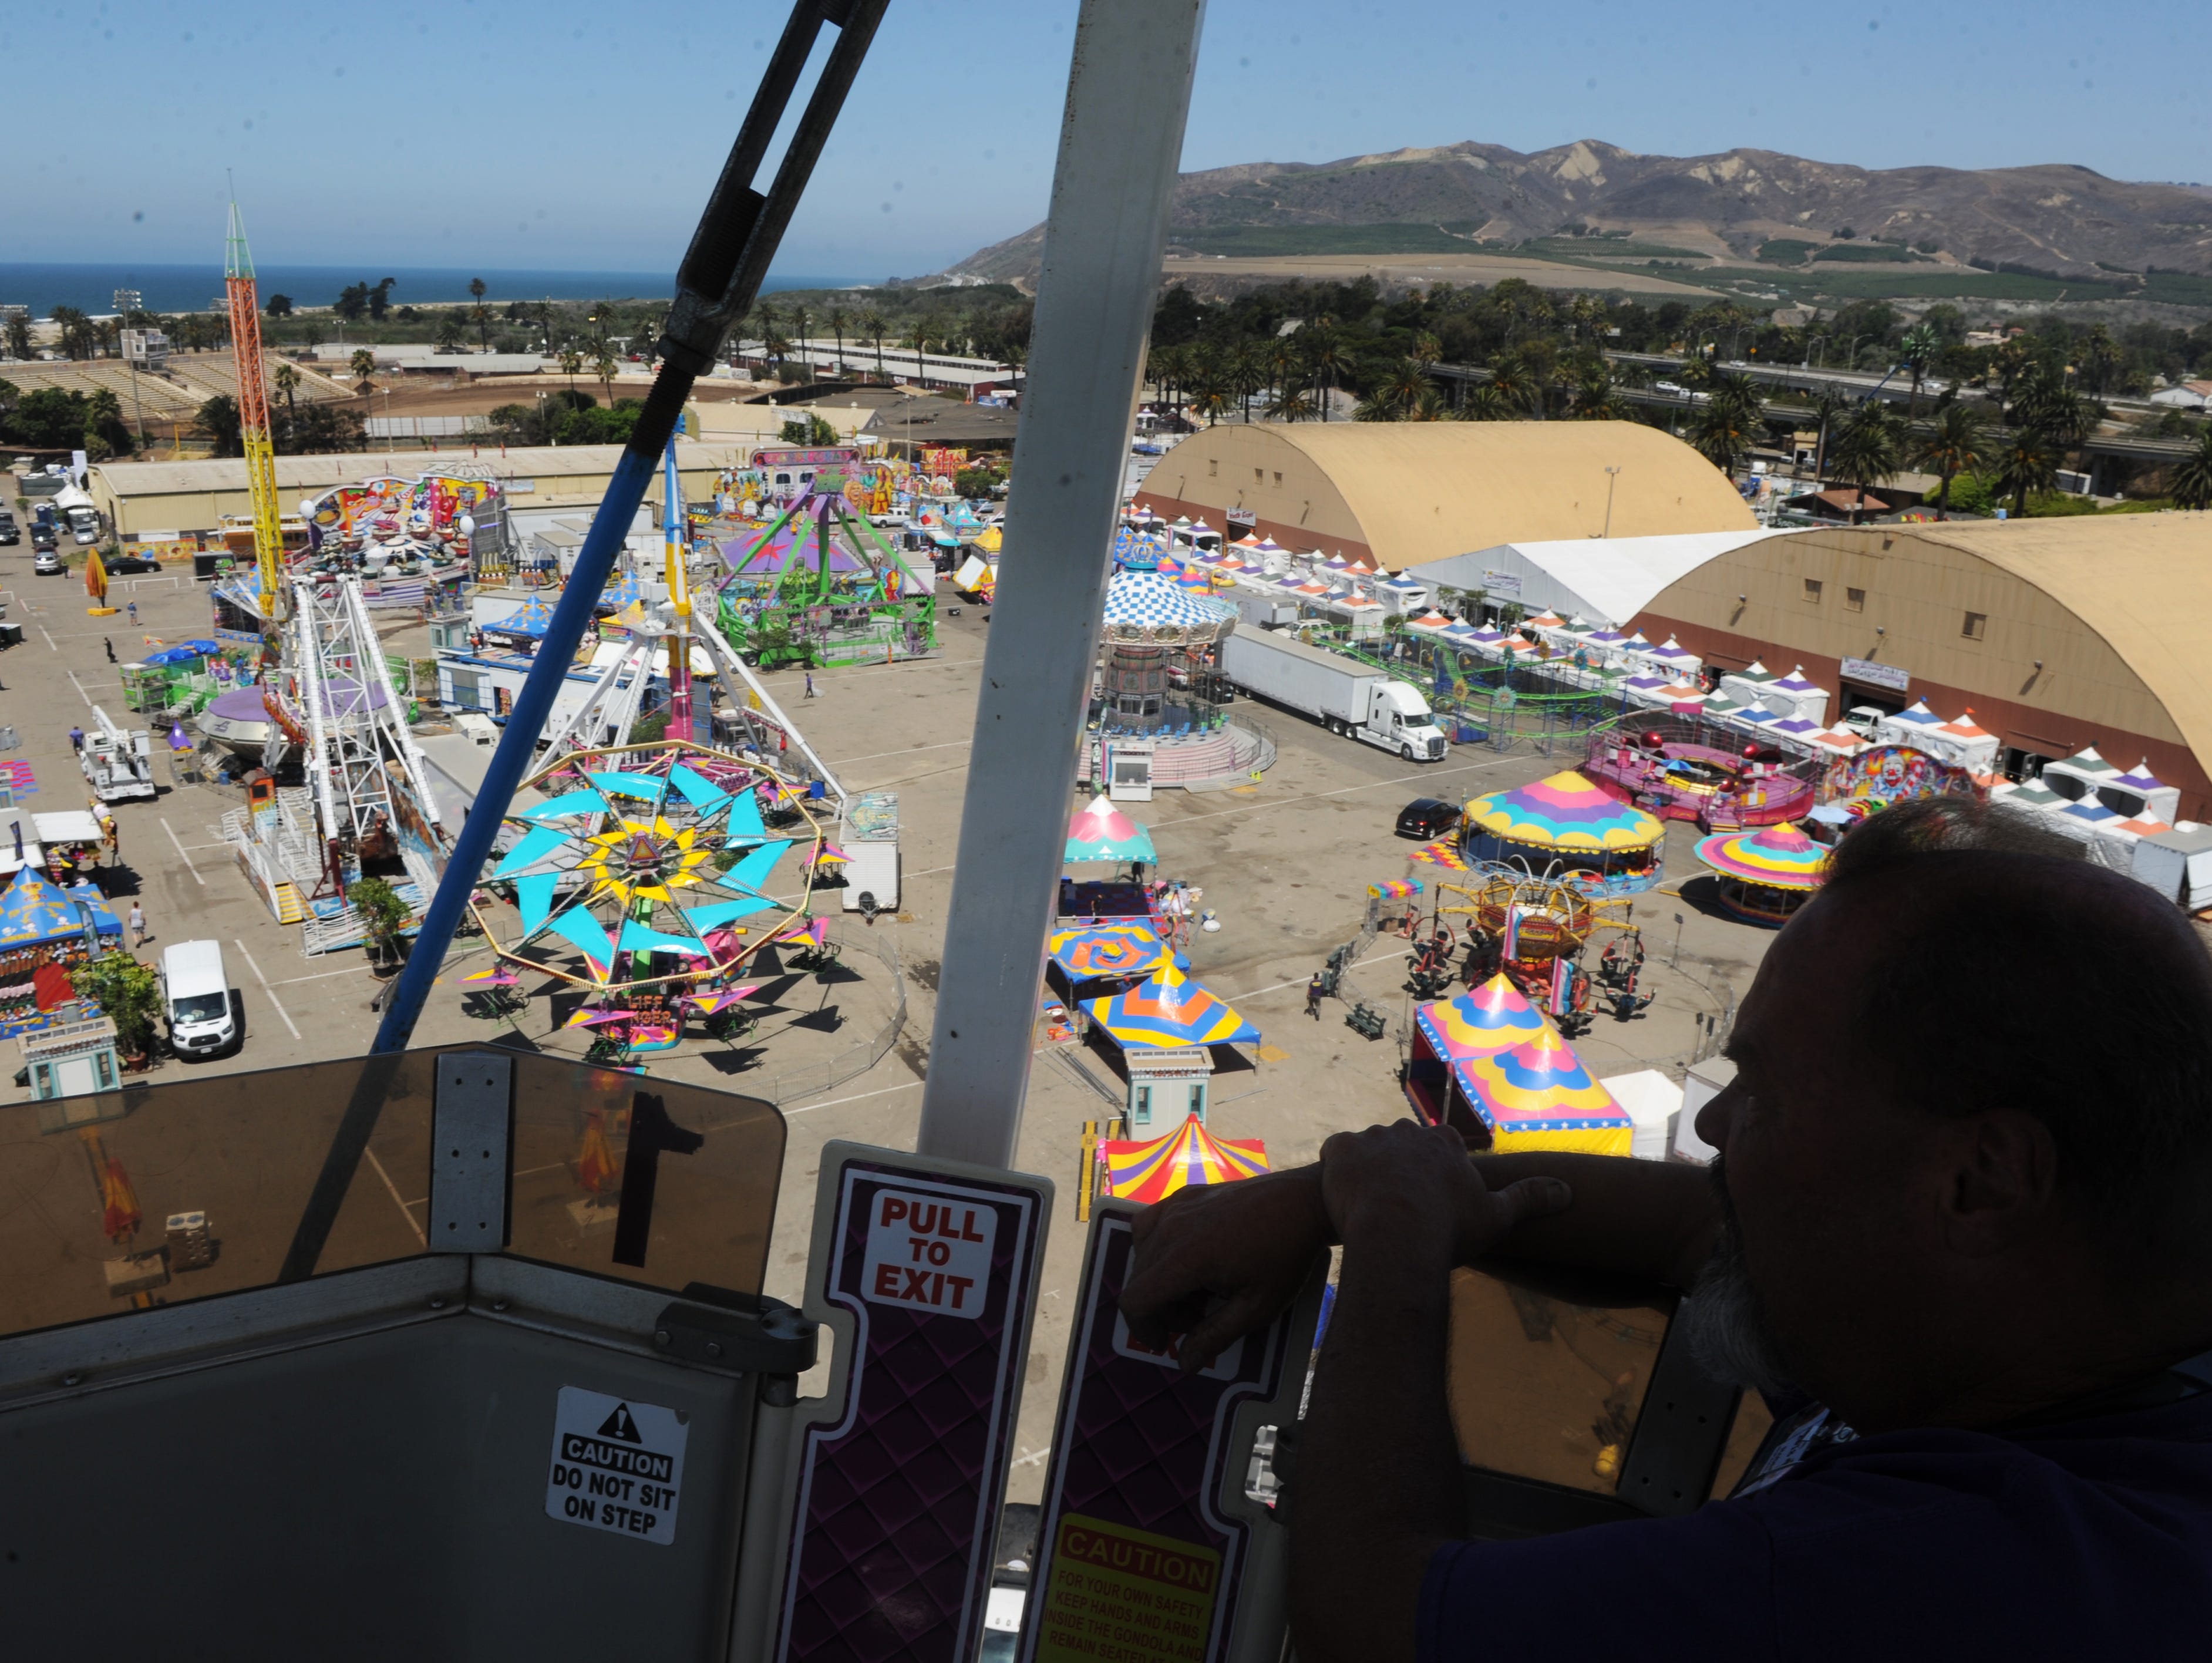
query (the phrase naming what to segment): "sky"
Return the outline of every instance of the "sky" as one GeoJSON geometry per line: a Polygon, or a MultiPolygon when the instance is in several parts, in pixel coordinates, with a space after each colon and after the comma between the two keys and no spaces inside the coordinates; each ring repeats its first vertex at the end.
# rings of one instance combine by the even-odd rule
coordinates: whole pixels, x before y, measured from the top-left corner
{"type": "MultiPolygon", "coordinates": [[[[175,261],[219,258],[229,167],[259,260],[661,271],[678,259],[787,7],[754,0],[668,0],[648,10],[562,0],[390,0],[375,6],[245,0],[215,9],[124,0],[22,0],[0,10],[0,62],[9,63],[9,189],[0,197],[0,261],[175,261]]],[[[2212,106],[2202,82],[2212,51],[2212,8],[2200,0],[2139,0],[2116,27],[2059,0],[1876,0],[1768,19],[1706,0],[1588,0],[1570,9],[1528,0],[1210,0],[1182,166],[1312,161],[1474,138],[1529,151],[1589,137],[1647,153],[1698,155],[1746,145],[1861,166],[2077,163],[2119,179],[2212,180],[2212,106]]],[[[778,270],[864,281],[928,273],[1041,219],[1047,200],[1077,10],[1076,0],[895,0],[782,249],[778,270]]]]}

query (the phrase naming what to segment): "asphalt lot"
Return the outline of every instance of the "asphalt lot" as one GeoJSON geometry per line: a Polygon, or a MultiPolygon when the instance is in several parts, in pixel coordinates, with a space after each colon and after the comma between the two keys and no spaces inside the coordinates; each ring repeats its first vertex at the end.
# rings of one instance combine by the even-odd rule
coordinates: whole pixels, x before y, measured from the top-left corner
{"type": "MultiPolygon", "coordinates": [[[[1212,1127],[1218,1135],[1263,1138],[1277,1166],[1310,1160],[1330,1132],[1399,1115],[1395,1042],[1360,1038],[1333,1004],[1317,1023],[1304,1015],[1304,984],[1331,948],[1357,933],[1370,881],[1405,876],[1407,845],[1391,835],[1396,810],[1414,795],[1474,795],[1540,778],[1578,759],[1459,748],[1438,765],[1413,766],[1279,711],[1261,710],[1281,756],[1257,785],[1202,795],[1169,791],[1129,810],[1152,827],[1164,874],[1198,884],[1224,927],[1191,937],[1193,973],[1265,1033],[1259,1065],[1218,1080],[1212,1127]]],[[[849,790],[896,789],[902,798],[905,891],[896,929],[907,979],[908,1022],[902,1041],[872,1068],[820,1096],[783,1103],[789,1132],[766,1282],[769,1293],[799,1296],[820,1148],[833,1137],[910,1149],[919,1107],[981,659],[988,630],[977,607],[941,622],[942,656],[927,662],[815,673],[818,698],[803,702],[798,674],[769,678],[849,790]]],[[[258,901],[211,830],[235,798],[210,787],[164,788],[157,801],[118,806],[124,866],[116,893],[142,899],[155,935],[147,958],[167,941],[210,936],[222,942],[246,1005],[248,1038],[241,1055],[206,1065],[163,1064],[154,1083],[360,1054],[374,1030],[374,981],[356,952],[311,960],[258,901]]],[[[81,582],[32,576],[29,543],[0,550],[0,587],[27,640],[0,657],[0,721],[15,725],[40,785],[32,809],[79,807],[87,798],[65,733],[96,702],[123,717],[103,636],[123,659],[205,629],[208,604],[198,588],[166,577],[117,583],[110,598],[139,602],[140,620],[89,618],[81,582]]],[[[1638,902],[1657,1000],[1646,1017],[1623,1026],[1604,1017],[1577,1048],[1600,1077],[1657,1065],[1678,1074],[1697,1038],[1696,1019],[1742,994],[1771,935],[1711,916],[1697,904],[1691,828],[1670,830],[1667,892],[1638,902]],[[1668,966],[1680,913],[1680,968],[1668,966]]],[[[1060,1047],[1036,1059],[1018,1160],[1060,1187],[1017,1454],[1012,1500],[1035,1499],[1063,1355],[1079,1245],[1073,1193],[1082,1124],[1115,1112],[1099,1089],[1112,1077],[1096,1059],[1073,1066],[1060,1047]]],[[[489,1040],[495,1029],[463,1016],[454,960],[417,1033],[420,1044],[489,1040]]],[[[1401,1018],[1403,943],[1381,937],[1355,980],[1360,992],[1401,1018]]],[[[713,1047],[686,1044],[652,1071],[721,1091],[744,1087],[711,1063],[713,1047]]],[[[524,1029],[544,1030],[544,1000],[524,1029]]]]}

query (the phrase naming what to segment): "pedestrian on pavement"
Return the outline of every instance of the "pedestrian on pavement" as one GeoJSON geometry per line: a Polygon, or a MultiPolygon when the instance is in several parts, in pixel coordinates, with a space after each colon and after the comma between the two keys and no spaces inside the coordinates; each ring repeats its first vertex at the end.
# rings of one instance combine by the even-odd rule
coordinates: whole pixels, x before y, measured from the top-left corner
{"type": "Polygon", "coordinates": [[[111,639],[103,636],[103,645],[108,663],[115,664],[117,659],[111,639]]]}
{"type": "Polygon", "coordinates": [[[68,732],[73,752],[81,753],[85,736],[81,727],[74,724],[68,732]]]}
{"type": "Polygon", "coordinates": [[[137,607],[135,600],[131,600],[126,604],[127,614],[131,622],[135,627],[137,622],[137,607]]]}
{"type": "Polygon", "coordinates": [[[133,947],[143,946],[149,938],[146,918],[141,903],[134,899],[128,917],[128,925],[134,936],[133,947]]]}
{"type": "Polygon", "coordinates": [[[1310,981],[1306,992],[1306,1013],[1318,1022],[1321,1018],[1321,1009],[1323,998],[1322,979],[1320,973],[1316,972],[1310,981]]]}

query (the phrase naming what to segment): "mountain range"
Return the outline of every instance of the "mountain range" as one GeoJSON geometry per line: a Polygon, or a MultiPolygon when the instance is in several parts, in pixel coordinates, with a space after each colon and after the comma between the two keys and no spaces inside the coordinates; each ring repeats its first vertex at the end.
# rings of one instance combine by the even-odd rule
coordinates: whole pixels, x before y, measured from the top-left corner
{"type": "MultiPolygon", "coordinates": [[[[2081,166],[2057,164],[1974,170],[1931,167],[1869,169],[1748,148],[1691,158],[1640,155],[1601,141],[1585,140],[1529,154],[1478,142],[1393,151],[1316,164],[1255,162],[1182,174],[1170,208],[1170,252],[1204,255],[1500,252],[1540,242],[1531,252],[1626,258],[1662,255],[1703,262],[1798,263],[1855,244],[1854,260],[2033,271],[2070,277],[2159,270],[2212,274],[2212,195],[2198,185],[2116,181],[2081,166]]],[[[979,251],[943,273],[942,279],[1034,282],[1042,225],[979,251]]]]}

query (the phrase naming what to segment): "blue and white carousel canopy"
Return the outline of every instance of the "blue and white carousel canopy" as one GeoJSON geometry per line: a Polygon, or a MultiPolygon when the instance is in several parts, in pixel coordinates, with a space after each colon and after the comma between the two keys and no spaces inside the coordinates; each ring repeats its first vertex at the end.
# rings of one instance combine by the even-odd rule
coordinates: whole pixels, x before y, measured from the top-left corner
{"type": "Polygon", "coordinates": [[[1194,628],[1217,626],[1234,616],[1235,609],[1230,604],[1202,596],[1151,573],[1123,571],[1109,580],[1104,612],[1105,622],[1110,625],[1194,628]]]}

